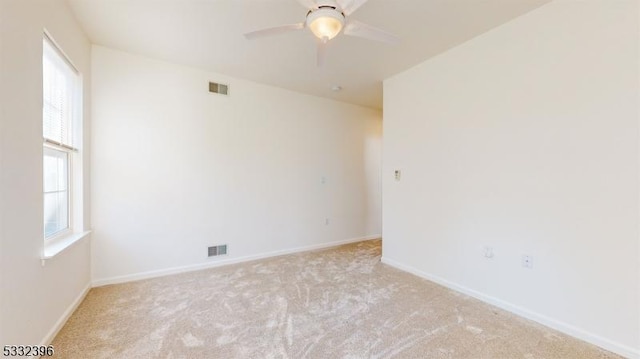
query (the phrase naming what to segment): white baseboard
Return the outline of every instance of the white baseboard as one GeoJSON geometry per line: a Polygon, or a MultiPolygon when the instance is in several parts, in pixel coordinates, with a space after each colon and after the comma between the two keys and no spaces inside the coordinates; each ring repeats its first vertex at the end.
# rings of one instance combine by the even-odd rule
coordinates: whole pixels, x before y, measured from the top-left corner
{"type": "Polygon", "coordinates": [[[58,333],[66,323],[70,317],[78,307],[84,299],[92,287],[91,283],[88,283],[78,296],[74,300],[46,335],[41,342],[41,346],[42,345],[46,346],[50,344],[58,333]]]}
{"type": "Polygon", "coordinates": [[[129,282],[180,273],[200,270],[266,258],[289,254],[309,251],[333,247],[356,242],[381,238],[381,234],[375,234],[362,237],[305,246],[275,251],[242,257],[225,259],[212,262],[201,263],[197,264],[163,269],[101,279],[97,279],[92,282],[93,287],[129,282]]]}
{"type": "Polygon", "coordinates": [[[389,258],[382,257],[381,261],[383,263],[454,290],[465,294],[520,316],[534,321],[579,339],[628,358],[640,359],[640,350],[615,342],[571,325],[543,315],[515,305],[497,298],[482,293],[439,277],[422,271],[389,258]]]}

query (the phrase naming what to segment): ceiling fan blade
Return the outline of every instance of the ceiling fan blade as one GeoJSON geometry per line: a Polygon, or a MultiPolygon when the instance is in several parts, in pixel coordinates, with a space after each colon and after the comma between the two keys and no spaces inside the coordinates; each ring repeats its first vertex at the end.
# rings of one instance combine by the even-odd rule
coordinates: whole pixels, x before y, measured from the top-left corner
{"type": "Polygon", "coordinates": [[[369,0],[342,0],[340,1],[339,2],[340,6],[342,9],[344,14],[347,16],[351,15],[353,13],[359,8],[367,2],[369,0]]]}
{"type": "Polygon", "coordinates": [[[317,67],[323,67],[325,62],[326,56],[326,52],[327,44],[328,40],[326,38],[324,39],[319,39],[317,42],[317,67]]]}
{"type": "Polygon", "coordinates": [[[317,8],[317,5],[314,0],[297,0],[302,6],[309,10],[317,8]]]}
{"type": "Polygon", "coordinates": [[[377,41],[385,42],[391,44],[396,44],[400,42],[400,39],[394,35],[390,33],[375,27],[368,25],[364,23],[349,19],[344,29],[344,34],[351,36],[359,37],[377,41]]]}
{"type": "Polygon", "coordinates": [[[245,38],[250,40],[262,37],[277,35],[283,33],[304,29],[306,23],[302,22],[302,23],[291,24],[268,28],[246,33],[244,34],[245,38]]]}

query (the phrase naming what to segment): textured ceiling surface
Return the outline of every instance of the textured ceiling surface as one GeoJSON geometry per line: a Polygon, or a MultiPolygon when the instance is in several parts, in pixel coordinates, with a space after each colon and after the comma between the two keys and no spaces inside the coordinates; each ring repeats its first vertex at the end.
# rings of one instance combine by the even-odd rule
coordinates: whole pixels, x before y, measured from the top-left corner
{"type": "Polygon", "coordinates": [[[418,64],[436,55],[540,6],[550,0],[369,0],[350,17],[397,35],[402,40],[399,45],[391,45],[359,38],[340,35],[329,42],[324,67],[316,67],[316,41],[308,29],[254,40],[245,39],[243,33],[268,27],[305,21],[306,10],[295,0],[68,0],[76,16],[93,43],[142,55],[304,93],[375,108],[382,108],[382,80],[418,64]],[[339,92],[330,91],[333,85],[342,86],[339,92]]]}

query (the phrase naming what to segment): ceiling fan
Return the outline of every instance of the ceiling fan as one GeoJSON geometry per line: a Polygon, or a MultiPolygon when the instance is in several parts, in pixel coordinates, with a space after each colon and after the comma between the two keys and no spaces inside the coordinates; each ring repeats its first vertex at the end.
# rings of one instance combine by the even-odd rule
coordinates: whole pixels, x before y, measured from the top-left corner
{"type": "Polygon", "coordinates": [[[296,0],[308,10],[305,22],[283,25],[250,32],[244,34],[245,38],[252,40],[258,38],[309,28],[318,39],[317,50],[317,64],[319,67],[323,66],[326,52],[326,46],[328,42],[342,32],[346,35],[359,37],[394,44],[400,42],[399,38],[392,34],[385,31],[350,18],[351,15],[369,0],[296,0]]]}

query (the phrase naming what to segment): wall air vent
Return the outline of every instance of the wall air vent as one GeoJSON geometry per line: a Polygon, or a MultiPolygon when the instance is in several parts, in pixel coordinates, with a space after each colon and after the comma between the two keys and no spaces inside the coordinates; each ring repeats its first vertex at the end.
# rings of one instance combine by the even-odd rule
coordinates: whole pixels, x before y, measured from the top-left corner
{"type": "Polygon", "coordinates": [[[227,253],[227,245],[225,244],[226,245],[221,245],[208,247],[208,257],[223,255],[226,255],[227,253]]]}
{"type": "Polygon", "coordinates": [[[224,95],[228,95],[229,90],[229,86],[225,84],[221,84],[213,82],[209,82],[209,92],[216,93],[224,95]]]}

